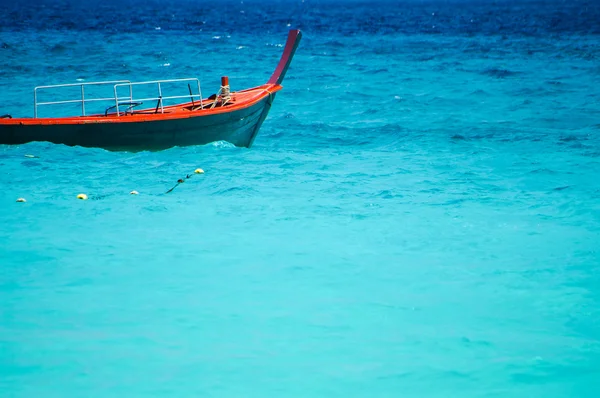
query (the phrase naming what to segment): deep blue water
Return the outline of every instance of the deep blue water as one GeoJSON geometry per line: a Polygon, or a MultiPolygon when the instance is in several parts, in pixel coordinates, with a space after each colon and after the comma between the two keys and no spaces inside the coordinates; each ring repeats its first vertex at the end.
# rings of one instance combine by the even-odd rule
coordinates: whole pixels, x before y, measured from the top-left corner
{"type": "Polygon", "coordinates": [[[32,116],[32,90],[35,85],[100,80],[200,77],[204,92],[217,91],[220,75],[229,75],[233,90],[265,83],[277,63],[288,29],[299,27],[305,34],[279,95],[251,150],[238,148],[224,142],[157,152],[126,153],[40,143],[0,147],[0,393],[2,397],[514,397],[598,397],[600,382],[600,3],[591,1],[294,1],[125,2],[10,2],[0,14],[0,114],[32,116]],[[165,194],[179,179],[200,167],[206,171],[165,194]],[[86,193],[91,200],[76,200],[77,193],[86,193]]]}

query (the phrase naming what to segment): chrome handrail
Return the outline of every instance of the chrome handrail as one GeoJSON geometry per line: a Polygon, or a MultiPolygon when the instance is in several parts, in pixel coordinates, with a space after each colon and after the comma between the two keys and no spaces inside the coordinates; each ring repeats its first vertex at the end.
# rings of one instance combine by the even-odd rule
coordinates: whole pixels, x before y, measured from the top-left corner
{"type": "Polygon", "coordinates": [[[159,105],[162,113],[164,113],[164,100],[184,98],[191,98],[192,100],[196,97],[200,99],[200,107],[203,107],[201,88],[199,79],[195,78],[182,78],[180,79],[173,79],[157,80],[138,82],[133,82],[118,83],[114,85],[114,96],[116,112],[117,116],[120,116],[119,105],[119,100],[129,100],[130,102],[137,101],[143,101],[158,100],[157,109],[159,105]],[[177,82],[187,82],[196,82],[198,94],[192,94],[181,96],[163,96],[161,84],[177,82]],[[156,83],[158,91],[158,97],[146,98],[140,99],[132,97],[132,87],[136,85],[150,85],[156,83]],[[130,97],[118,97],[118,87],[123,87],[125,86],[129,87],[130,97]]]}
{"type": "Polygon", "coordinates": [[[85,104],[89,102],[108,101],[114,101],[117,116],[121,116],[119,108],[120,102],[125,101],[129,102],[158,100],[157,109],[160,106],[161,113],[164,113],[164,100],[187,98],[191,98],[193,103],[194,98],[199,98],[200,102],[200,109],[202,109],[203,103],[200,82],[198,78],[184,78],[182,79],[173,79],[157,80],[138,82],[132,82],[128,80],[122,80],[95,82],[76,83],[38,86],[34,88],[34,118],[38,118],[38,106],[49,105],[77,103],[81,103],[82,112],[82,116],[86,116],[85,104]],[[81,99],[71,99],[56,101],[38,102],[38,90],[71,87],[77,87],[81,87],[81,99]],[[185,95],[169,96],[163,96],[163,88],[160,84],[171,83],[175,82],[195,82],[198,90],[198,94],[192,94],[191,86],[188,84],[190,93],[185,95]],[[83,87],[93,85],[113,85],[114,97],[96,98],[85,99],[85,88],[83,87]],[[158,90],[158,97],[144,98],[133,98],[133,86],[144,85],[150,85],[156,83],[158,90]],[[118,90],[119,87],[129,87],[129,96],[123,96],[119,97],[118,90]]]}
{"type": "Polygon", "coordinates": [[[99,85],[106,85],[110,84],[112,85],[120,83],[130,83],[130,80],[116,80],[114,81],[90,82],[50,85],[38,86],[34,88],[34,118],[37,118],[37,107],[43,105],[63,104],[70,103],[81,103],[82,107],[82,116],[85,116],[85,102],[101,101],[114,100],[114,98],[85,99],[84,86],[99,85]],[[77,100],[56,101],[46,102],[37,102],[37,90],[48,89],[60,88],[69,87],[76,87],[81,86],[81,99],[77,100]]]}

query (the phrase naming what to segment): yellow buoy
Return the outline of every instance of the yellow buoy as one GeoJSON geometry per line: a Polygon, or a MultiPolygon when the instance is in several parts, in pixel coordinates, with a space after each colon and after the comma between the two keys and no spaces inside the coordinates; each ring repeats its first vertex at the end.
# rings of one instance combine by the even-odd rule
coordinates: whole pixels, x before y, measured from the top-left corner
{"type": "Polygon", "coordinates": [[[129,193],[132,195],[138,195],[139,193],[140,192],[134,190],[129,193]]]}
{"type": "Polygon", "coordinates": [[[204,170],[200,168],[199,168],[195,170],[195,173],[198,174],[203,174],[204,172],[204,170]]]}
{"type": "Polygon", "coordinates": [[[26,202],[26,199],[24,198],[19,198],[15,201],[18,202],[26,202]]]}
{"type": "Polygon", "coordinates": [[[85,194],[78,194],[77,197],[77,199],[83,200],[87,200],[88,198],[89,197],[85,194]]]}

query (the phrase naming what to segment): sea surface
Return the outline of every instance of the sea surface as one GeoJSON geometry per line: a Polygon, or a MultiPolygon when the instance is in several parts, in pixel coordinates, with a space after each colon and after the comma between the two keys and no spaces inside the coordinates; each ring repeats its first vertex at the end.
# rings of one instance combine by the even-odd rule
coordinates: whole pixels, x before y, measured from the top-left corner
{"type": "MultiPolygon", "coordinates": [[[[366,397],[600,397],[600,1],[353,0],[135,1],[3,1],[0,17],[0,115],[33,116],[33,86],[120,79],[139,80],[199,77],[205,97],[218,90],[221,75],[228,75],[233,91],[265,83],[276,65],[289,29],[300,28],[304,35],[280,93],[252,148],[237,148],[225,142],[153,152],[117,152],[39,142],[15,146],[0,145],[0,397],[109,397],[366,397]]],[[[61,115],[59,108],[44,108],[47,115],[61,115]]]]}

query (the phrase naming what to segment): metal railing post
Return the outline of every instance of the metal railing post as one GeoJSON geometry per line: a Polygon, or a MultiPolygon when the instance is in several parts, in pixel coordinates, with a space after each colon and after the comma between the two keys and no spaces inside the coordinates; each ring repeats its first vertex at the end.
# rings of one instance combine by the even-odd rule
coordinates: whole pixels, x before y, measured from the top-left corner
{"type": "Polygon", "coordinates": [[[201,110],[203,106],[202,100],[202,96],[200,87],[200,83],[199,80],[196,80],[197,82],[198,91],[200,100],[200,106],[201,110]]]}
{"type": "Polygon", "coordinates": [[[115,84],[114,89],[115,103],[117,116],[119,116],[119,108],[118,99],[117,88],[118,84],[115,84]]]}
{"type": "Polygon", "coordinates": [[[81,88],[81,100],[82,112],[82,116],[85,116],[85,103],[84,90],[84,86],[82,83],[81,88]]]}
{"type": "Polygon", "coordinates": [[[34,118],[37,118],[37,88],[35,88],[34,91],[34,118]]]}
{"type": "Polygon", "coordinates": [[[162,94],[160,82],[158,82],[158,83],[159,101],[161,109],[161,113],[164,113],[164,110],[162,98],[162,94]]]}

